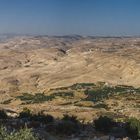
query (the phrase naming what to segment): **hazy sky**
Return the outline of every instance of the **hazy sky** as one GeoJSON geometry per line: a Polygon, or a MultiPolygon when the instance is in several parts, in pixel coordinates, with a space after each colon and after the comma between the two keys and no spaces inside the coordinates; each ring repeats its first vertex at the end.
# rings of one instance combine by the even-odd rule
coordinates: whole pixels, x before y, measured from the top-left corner
{"type": "Polygon", "coordinates": [[[59,35],[72,34],[91,35],[102,35],[106,36],[111,35],[140,35],[140,0],[0,0],[0,33],[9,33],[32,34],[36,34],[59,35]]]}

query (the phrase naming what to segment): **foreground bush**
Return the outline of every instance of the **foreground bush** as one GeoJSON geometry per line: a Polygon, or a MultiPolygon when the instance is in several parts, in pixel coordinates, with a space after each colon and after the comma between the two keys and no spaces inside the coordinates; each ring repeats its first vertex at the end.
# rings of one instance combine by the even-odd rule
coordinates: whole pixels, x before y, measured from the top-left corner
{"type": "Polygon", "coordinates": [[[28,128],[21,129],[17,132],[13,132],[9,133],[7,132],[6,128],[2,127],[0,127],[0,140],[38,140],[38,138],[34,136],[32,132],[31,133],[31,129],[26,129],[28,128]]]}
{"type": "Polygon", "coordinates": [[[56,133],[56,134],[63,135],[73,135],[71,134],[78,133],[79,132],[79,128],[78,124],[73,123],[75,122],[69,121],[62,121],[57,124],[55,129],[56,133]]]}
{"type": "Polygon", "coordinates": [[[0,110],[0,119],[7,119],[8,117],[5,111],[4,110],[0,110]]]}
{"type": "Polygon", "coordinates": [[[30,110],[27,108],[23,108],[23,111],[19,114],[19,118],[21,119],[25,118],[31,121],[39,121],[41,123],[52,123],[54,120],[53,116],[49,115],[45,115],[41,112],[40,112],[37,114],[32,114],[31,110],[30,110]]]}
{"type": "Polygon", "coordinates": [[[110,132],[110,131],[114,125],[114,123],[112,119],[105,116],[101,116],[96,120],[94,120],[95,129],[98,131],[99,131],[106,132],[104,133],[110,132]]]}
{"type": "Polygon", "coordinates": [[[19,118],[31,118],[32,116],[32,115],[31,111],[27,108],[23,108],[23,111],[21,113],[20,111],[19,118]]]}
{"type": "Polygon", "coordinates": [[[39,121],[41,123],[52,123],[54,120],[53,116],[49,115],[44,115],[43,113],[39,113],[35,115],[31,115],[33,116],[29,119],[32,121],[39,121]]]}
{"type": "Polygon", "coordinates": [[[134,139],[136,139],[140,138],[140,120],[137,120],[136,118],[133,118],[129,119],[127,123],[126,130],[129,136],[130,136],[134,139]]]}
{"type": "Polygon", "coordinates": [[[70,135],[74,134],[79,133],[81,127],[79,126],[81,125],[79,121],[78,122],[77,117],[73,116],[65,115],[64,116],[61,120],[57,120],[57,122],[53,125],[47,125],[46,129],[48,132],[52,132],[58,135],[70,135]]]}
{"type": "Polygon", "coordinates": [[[70,121],[76,124],[78,124],[80,122],[78,121],[76,116],[70,116],[66,114],[65,113],[62,119],[64,121],[70,121]]]}

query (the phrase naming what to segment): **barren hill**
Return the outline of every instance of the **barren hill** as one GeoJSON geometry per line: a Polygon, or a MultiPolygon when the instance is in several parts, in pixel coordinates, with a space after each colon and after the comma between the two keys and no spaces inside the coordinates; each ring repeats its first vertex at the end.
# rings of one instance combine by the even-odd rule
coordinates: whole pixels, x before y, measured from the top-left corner
{"type": "Polygon", "coordinates": [[[47,114],[50,114],[56,117],[60,117],[66,113],[78,116],[78,118],[84,119],[90,121],[100,115],[114,115],[119,118],[133,117],[140,118],[139,98],[140,88],[140,38],[113,38],[87,37],[72,35],[74,36],[19,36],[9,37],[1,41],[0,42],[0,109],[13,110],[18,113],[22,111],[22,109],[26,107],[35,112],[41,111],[47,114]],[[94,100],[99,98],[99,102],[94,100]]]}
{"type": "Polygon", "coordinates": [[[140,70],[140,38],[98,38],[75,36],[52,37],[44,36],[38,36],[36,37],[15,37],[7,40],[7,41],[0,43],[0,93],[9,93],[13,94],[15,92],[38,92],[47,90],[49,88],[62,86],[66,86],[70,85],[74,83],[87,82],[92,82],[103,81],[115,84],[123,84],[127,85],[140,86],[140,76],[139,78],[140,70]]]}
{"type": "Polygon", "coordinates": [[[68,86],[75,83],[104,81],[113,84],[120,84],[136,86],[136,87],[140,86],[140,38],[108,38],[90,37],[86,37],[78,36],[74,35],[74,36],[34,36],[23,36],[10,38],[0,43],[0,94],[5,95],[27,92],[42,92],[46,91],[50,88],[52,88],[64,86],[68,86]]]}

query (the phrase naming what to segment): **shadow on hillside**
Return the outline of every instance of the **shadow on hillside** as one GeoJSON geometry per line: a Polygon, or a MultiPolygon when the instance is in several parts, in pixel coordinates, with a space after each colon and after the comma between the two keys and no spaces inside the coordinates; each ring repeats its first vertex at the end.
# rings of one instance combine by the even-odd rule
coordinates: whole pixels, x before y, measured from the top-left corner
{"type": "Polygon", "coordinates": [[[5,111],[1,110],[0,113],[0,122],[1,126],[5,127],[7,131],[11,132],[18,131],[24,128],[28,128],[32,130],[41,140],[44,137],[42,133],[43,131],[52,135],[65,136],[73,136],[88,137],[92,137],[100,135],[104,135],[113,136],[118,138],[122,138],[128,136],[133,138],[134,139],[138,139],[140,136],[139,131],[140,127],[140,121],[136,119],[133,118],[124,122],[116,122],[111,118],[105,116],[101,116],[92,122],[90,123],[86,123],[83,121],[78,120],[75,116],[64,115],[63,118],[54,118],[53,116],[49,115],[45,115],[42,113],[34,114],[33,115],[29,109],[25,108],[19,115],[19,116],[15,118],[9,117],[6,115],[5,111]]]}

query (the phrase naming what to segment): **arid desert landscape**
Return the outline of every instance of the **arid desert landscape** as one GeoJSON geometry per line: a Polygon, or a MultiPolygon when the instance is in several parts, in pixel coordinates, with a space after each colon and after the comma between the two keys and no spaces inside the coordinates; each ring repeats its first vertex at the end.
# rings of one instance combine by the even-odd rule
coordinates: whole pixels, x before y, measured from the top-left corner
{"type": "MultiPolygon", "coordinates": [[[[109,117],[118,123],[126,123],[126,119],[134,118],[139,121],[140,117],[140,43],[140,37],[100,37],[72,35],[66,36],[9,36],[11,37],[1,36],[0,45],[0,108],[10,117],[17,117],[20,115],[24,118],[21,114],[24,113],[27,115],[40,113],[44,115],[50,115],[57,121],[57,119],[71,119],[70,116],[77,117],[73,119],[81,123],[86,127],[85,136],[95,139],[99,136],[106,140],[110,136],[103,136],[106,134],[99,134],[95,132],[93,136],[91,123],[101,116],[109,117]],[[87,130],[89,126],[91,129],[87,130]]],[[[129,136],[125,133],[121,134],[118,131],[118,137],[124,137],[129,136]]],[[[64,138],[56,137],[58,138],[53,137],[52,139],[70,139],[70,137],[64,138]]],[[[66,126],[64,125],[67,129],[71,130],[70,125],[66,126]]],[[[48,130],[55,129],[57,134],[57,129],[53,127],[48,130]]],[[[49,133],[46,137],[51,140],[49,133]]],[[[113,137],[116,134],[112,132],[113,137]]],[[[64,131],[63,133],[68,133],[64,131]]],[[[75,132],[70,132],[70,134],[75,132]]],[[[120,129],[124,129],[124,127],[120,129]]],[[[134,134],[134,138],[136,138],[134,134]]]]}

